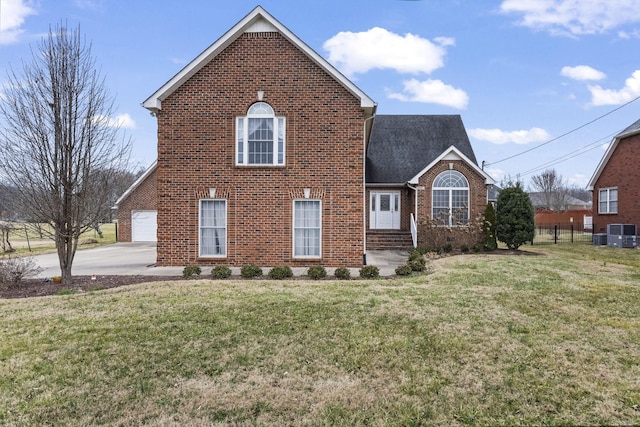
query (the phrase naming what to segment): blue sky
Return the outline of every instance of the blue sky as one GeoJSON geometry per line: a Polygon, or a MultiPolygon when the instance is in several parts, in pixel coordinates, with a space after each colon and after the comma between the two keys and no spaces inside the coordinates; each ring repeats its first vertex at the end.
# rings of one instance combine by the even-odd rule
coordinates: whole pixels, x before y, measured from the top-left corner
{"type": "Polygon", "coordinates": [[[227,2],[196,0],[180,2],[136,0],[0,0],[0,97],[9,66],[19,70],[22,61],[30,61],[30,49],[48,32],[49,26],[65,21],[70,27],[80,24],[109,88],[116,98],[118,124],[134,139],[133,162],[140,167],[149,165],[156,157],[156,122],[139,104],[259,4],[348,77],[378,103],[378,114],[461,114],[479,163],[486,162],[485,169],[499,182],[506,174],[528,183],[532,175],[553,167],[570,183],[585,187],[612,137],[640,117],[640,76],[640,0],[394,0],[304,1],[264,0],[260,3],[242,0],[227,2]]]}

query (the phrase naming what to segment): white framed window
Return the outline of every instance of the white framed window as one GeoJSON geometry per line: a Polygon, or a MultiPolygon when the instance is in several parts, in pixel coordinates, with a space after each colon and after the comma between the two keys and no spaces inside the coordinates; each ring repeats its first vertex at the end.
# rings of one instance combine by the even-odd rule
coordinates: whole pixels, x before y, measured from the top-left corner
{"type": "Polygon", "coordinates": [[[443,221],[443,225],[448,226],[467,225],[469,220],[469,185],[467,180],[462,173],[454,170],[448,170],[439,174],[434,180],[432,190],[432,218],[443,221]]]}
{"type": "Polygon", "coordinates": [[[199,257],[226,257],[227,253],[226,251],[227,219],[227,202],[223,199],[201,199],[199,205],[199,257]]]}
{"type": "Polygon", "coordinates": [[[246,116],[236,117],[236,165],[255,165],[276,166],[285,165],[285,136],[286,132],[285,117],[276,117],[272,107],[264,102],[258,102],[250,106],[246,116]]]}
{"type": "Polygon", "coordinates": [[[322,222],[321,213],[321,200],[303,199],[305,200],[294,200],[293,211],[293,254],[294,258],[321,258],[321,239],[322,233],[321,226],[322,222]]]}
{"type": "Polygon", "coordinates": [[[598,208],[600,214],[614,214],[618,212],[618,189],[614,187],[612,188],[607,188],[599,189],[598,200],[599,207],[598,208]]]}

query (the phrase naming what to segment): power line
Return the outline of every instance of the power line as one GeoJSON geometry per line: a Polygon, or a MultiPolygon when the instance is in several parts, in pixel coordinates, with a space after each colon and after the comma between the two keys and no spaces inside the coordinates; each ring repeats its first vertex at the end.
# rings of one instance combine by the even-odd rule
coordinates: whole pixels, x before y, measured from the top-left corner
{"type": "Polygon", "coordinates": [[[538,171],[542,170],[546,168],[572,159],[579,156],[587,153],[597,148],[599,148],[602,142],[609,139],[615,135],[620,132],[616,132],[608,135],[597,140],[591,143],[581,147],[558,158],[528,170],[517,175],[521,176],[525,176],[538,171]]]}
{"type": "Polygon", "coordinates": [[[497,164],[511,159],[522,155],[544,146],[552,142],[556,141],[581,129],[611,114],[615,112],[640,99],[640,96],[637,97],[602,115],[586,123],[567,132],[538,145],[521,152],[491,163],[485,163],[485,166],[497,164]]]}

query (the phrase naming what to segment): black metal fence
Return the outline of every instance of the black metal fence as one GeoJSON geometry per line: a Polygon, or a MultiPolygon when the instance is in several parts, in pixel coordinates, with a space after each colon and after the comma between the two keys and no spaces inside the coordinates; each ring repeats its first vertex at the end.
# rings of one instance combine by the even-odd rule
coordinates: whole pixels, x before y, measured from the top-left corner
{"type": "Polygon", "coordinates": [[[592,229],[585,229],[581,223],[568,223],[570,224],[536,225],[535,235],[532,244],[536,245],[543,244],[574,243],[581,243],[592,244],[592,229]]]}

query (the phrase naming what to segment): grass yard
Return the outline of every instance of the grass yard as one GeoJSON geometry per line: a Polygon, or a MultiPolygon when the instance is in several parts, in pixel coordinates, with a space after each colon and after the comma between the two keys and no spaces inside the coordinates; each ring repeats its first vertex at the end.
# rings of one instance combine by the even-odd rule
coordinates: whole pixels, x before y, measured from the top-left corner
{"type": "Polygon", "coordinates": [[[503,256],[480,254],[435,259],[433,275],[390,280],[318,281],[201,280],[145,284],[82,294],[19,300],[0,300],[0,425],[222,425],[259,426],[578,425],[640,425],[640,251],[581,245],[523,247],[537,255],[503,256]]]}
{"type": "MultiPolygon", "coordinates": [[[[10,242],[17,254],[39,254],[56,252],[54,240],[50,236],[53,231],[49,225],[42,224],[43,234],[38,233],[33,226],[25,228],[17,228],[9,233],[10,242]]],[[[100,229],[103,234],[103,238],[100,238],[97,232],[92,229],[85,232],[80,236],[80,249],[94,247],[108,244],[112,244],[116,242],[116,223],[105,223],[100,225],[100,229]],[[98,243],[87,243],[91,239],[95,239],[98,243]]]]}

